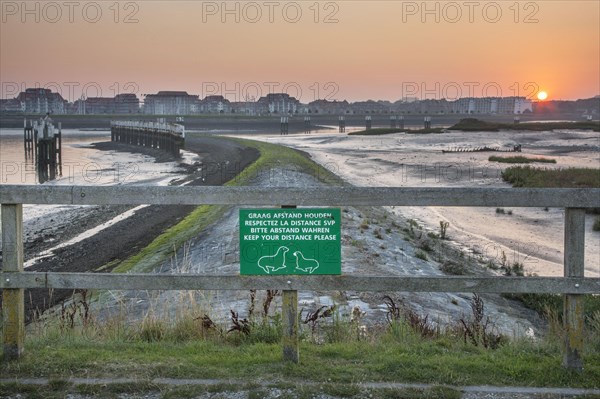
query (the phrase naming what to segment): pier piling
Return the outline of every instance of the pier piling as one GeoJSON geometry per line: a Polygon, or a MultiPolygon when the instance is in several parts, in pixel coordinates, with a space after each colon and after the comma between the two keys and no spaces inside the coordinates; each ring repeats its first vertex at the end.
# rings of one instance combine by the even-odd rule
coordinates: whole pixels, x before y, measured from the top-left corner
{"type": "Polygon", "coordinates": [[[427,129],[431,129],[431,122],[432,118],[430,116],[426,116],[425,118],[424,116],[424,128],[427,129]]]}
{"type": "Polygon", "coordinates": [[[281,135],[288,135],[289,131],[289,117],[284,116],[280,118],[280,129],[281,135]]]}
{"type": "Polygon", "coordinates": [[[345,133],[346,127],[345,117],[343,116],[339,116],[338,120],[339,122],[339,132],[341,133],[345,133]]]}
{"type": "Polygon", "coordinates": [[[165,123],[164,121],[156,122],[128,121],[111,121],[111,141],[131,145],[157,149],[171,154],[176,157],[180,157],[180,151],[184,145],[185,129],[182,125],[165,123]]]}

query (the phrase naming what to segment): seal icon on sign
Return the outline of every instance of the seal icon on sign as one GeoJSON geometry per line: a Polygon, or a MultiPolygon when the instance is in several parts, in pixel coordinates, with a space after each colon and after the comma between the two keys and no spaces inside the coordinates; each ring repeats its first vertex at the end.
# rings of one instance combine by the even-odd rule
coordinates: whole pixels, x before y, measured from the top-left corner
{"type": "Polygon", "coordinates": [[[305,272],[312,274],[315,270],[319,268],[319,262],[315,259],[309,259],[304,256],[301,251],[295,251],[293,254],[296,259],[296,269],[305,272]]]}
{"type": "Polygon", "coordinates": [[[258,265],[265,273],[269,274],[276,271],[286,268],[286,255],[289,250],[286,246],[280,246],[276,251],[275,255],[269,256],[264,256],[258,259],[258,265]]]}

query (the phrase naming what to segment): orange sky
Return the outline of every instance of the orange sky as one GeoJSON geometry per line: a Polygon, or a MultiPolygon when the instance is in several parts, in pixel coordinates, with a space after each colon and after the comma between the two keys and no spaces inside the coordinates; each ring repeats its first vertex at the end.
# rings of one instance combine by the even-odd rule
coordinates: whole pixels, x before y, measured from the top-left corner
{"type": "Polygon", "coordinates": [[[226,13],[222,2],[202,2],[198,1],[78,2],[71,9],[62,2],[28,2],[25,10],[22,2],[1,0],[0,41],[0,78],[3,97],[13,97],[17,88],[40,86],[60,90],[65,98],[73,101],[82,94],[111,96],[118,92],[136,91],[139,95],[164,90],[184,90],[198,95],[224,94],[231,100],[284,89],[304,102],[320,98],[356,100],[377,99],[397,100],[402,97],[435,98],[474,95],[532,95],[539,90],[547,90],[550,99],[588,98],[600,94],[600,1],[476,2],[366,1],[226,2],[231,13],[226,13]],[[128,15],[133,23],[124,23],[128,15]]]}

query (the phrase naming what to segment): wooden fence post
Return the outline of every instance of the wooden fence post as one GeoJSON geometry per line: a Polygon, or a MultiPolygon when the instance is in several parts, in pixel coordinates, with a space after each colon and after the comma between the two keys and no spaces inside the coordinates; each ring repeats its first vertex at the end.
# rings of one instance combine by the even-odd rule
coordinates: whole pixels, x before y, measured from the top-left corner
{"type": "Polygon", "coordinates": [[[282,313],[283,335],[283,357],[284,361],[290,361],[295,363],[299,363],[299,346],[298,329],[299,327],[297,310],[298,308],[298,292],[295,290],[284,290],[282,296],[282,313]]]}
{"type": "MultiPolygon", "coordinates": [[[[3,339],[4,361],[16,360],[21,357],[24,347],[25,324],[24,321],[24,289],[3,289],[3,339]]],[[[22,204],[1,204],[2,233],[3,267],[4,272],[12,271],[23,272],[23,236],[22,213],[22,204]]],[[[8,283],[11,281],[0,272],[0,276],[8,283]]]]}
{"type": "MultiPolygon", "coordinates": [[[[580,371],[583,369],[582,353],[584,340],[584,321],[583,300],[582,295],[576,294],[566,294],[564,297],[564,308],[563,321],[565,333],[563,360],[563,367],[580,371]]],[[[585,220],[585,210],[577,208],[565,208],[564,253],[564,277],[584,277],[585,220]]]]}
{"type": "MultiPolygon", "coordinates": [[[[283,290],[282,297],[282,315],[283,335],[282,339],[283,349],[283,357],[284,361],[290,361],[294,363],[299,363],[299,339],[298,332],[299,328],[298,315],[298,294],[297,290],[283,290]]],[[[287,205],[281,207],[284,209],[295,209],[296,205],[287,205]]]]}

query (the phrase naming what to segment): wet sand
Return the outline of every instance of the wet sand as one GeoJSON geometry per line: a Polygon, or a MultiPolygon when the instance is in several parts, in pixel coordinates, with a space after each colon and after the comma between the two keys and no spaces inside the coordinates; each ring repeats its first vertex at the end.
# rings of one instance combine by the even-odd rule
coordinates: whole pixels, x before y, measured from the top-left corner
{"type": "MultiPolygon", "coordinates": [[[[277,135],[259,135],[252,138],[284,145],[307,152],[312,158],[352,184],[360,186],[449,187],[510,187],[500,179],[502,170],[511,165],[487,161],[490,155],[511,156],[494,152],[456,153],[442,153],[442,150],[457,147],[471,148],[485,146],[508,149],[518,143],[524,147],[519,155],[551,157],[557,160],[557,164],[532,164],[546,168],[591,167],[600,169],[600,134],[596,132],[563,131],[549,132],[517,132],[456,132],[420,135],[408,134],[396,134],[380,136],[349,136],[344,134],[292,135],[282,137],[277,135]]],[[[521,208],[510,209],[512,215],[496,213],[496,208],[419,207],[404,207],[391,210],[398,215],[416,220],[435,232],[439,230],[439,222],[443,220],[451,223],[448,232],[451,240],[464,247],[467,253],[482,254],[499,263],[504,252],[509,263],[518,262],[524,264],[526,273],[533,273],[544,276],[559,276],[563,274],[563,209],[521,208]]],[[[600,233],[591,231],[594,215],[586,215],[585,273],[587,277],[600,277],[600,233]]]]}

